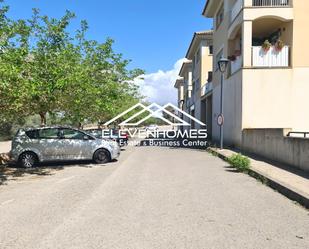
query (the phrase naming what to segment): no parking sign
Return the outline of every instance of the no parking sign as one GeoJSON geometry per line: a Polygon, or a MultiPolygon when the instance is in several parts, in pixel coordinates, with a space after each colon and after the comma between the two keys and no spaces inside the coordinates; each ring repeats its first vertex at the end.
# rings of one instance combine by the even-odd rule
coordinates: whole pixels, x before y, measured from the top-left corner
{"type": "Polygon", "coordinates": [[[220,127],[221,126],[224,124],[224,118],[223,114],[220,114],[217,119],[217,123],[220,127]]]}

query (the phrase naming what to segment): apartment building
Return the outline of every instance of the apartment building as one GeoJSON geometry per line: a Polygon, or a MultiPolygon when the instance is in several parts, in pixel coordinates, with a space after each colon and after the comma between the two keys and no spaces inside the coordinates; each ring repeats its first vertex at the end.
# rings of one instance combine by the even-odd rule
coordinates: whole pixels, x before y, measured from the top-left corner
{"type": "Polygon", "coordinates": [[[224,76],[224,101],[223,105],[224,115],[224,143],[241,147],[244,129],[264,129],[289,128],[295,131],[309,131],[309,50],[306,46],[309,36],[309,1],[299,0],[208,0],[203,11],[204,16],[213,19],[213,65],[212,96],[212,133],[215,140],[219,140],[219,127],[216,122],[217,117],[220,113],[220,80],[221,74],[216,63],[222,56],[230,59],[229,67],[224,76]]]}
{"type": "MultiPolygon", "coordinates": [[[[212,126],[211,101],[212,89],[211,85],[212,75],[212,39],[213,31],[203,31],[201,32],[195,32],[188,50],[186,56],[187,61],[184,62],[179,73],[179,79],[176,80],[175,86],[178,90],[178,104],[181,109],[205,123],[210,131],[212,126]],[[206,111],[207,107],[210,110],[208,115],[206,115],[206,111]]],[[[183,117],[185,121],[191,122],[191,128],[200,128],[200,126],[193,121],[183,117]]]]}

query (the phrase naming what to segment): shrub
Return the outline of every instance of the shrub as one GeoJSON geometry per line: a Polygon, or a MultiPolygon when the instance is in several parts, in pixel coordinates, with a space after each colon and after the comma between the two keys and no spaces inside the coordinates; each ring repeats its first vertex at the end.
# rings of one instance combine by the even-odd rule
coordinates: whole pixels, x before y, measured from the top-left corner
{"type": "Polygon", "coordinates": [[[279,39],[278,39],[275,45],[277,51],[281,51],[285,45],[283,41],[279,39]]]}
{"type": "Polygon", "coordinates": [[[240,154],[237,154],[230,156],[228,159],[229,164],[234,167],[238,169],[239,171],[243,172],[247,172],[249,170],[250,166],[250,161],[248,157],[243,156],[240,154]]]}
{"type": "Polygon", "coordinates": [[[270,40],[265,40],[263,44],[262,45],[263,50],[266,52],[268,52],[272,45],[269,41],[270,40]]]}

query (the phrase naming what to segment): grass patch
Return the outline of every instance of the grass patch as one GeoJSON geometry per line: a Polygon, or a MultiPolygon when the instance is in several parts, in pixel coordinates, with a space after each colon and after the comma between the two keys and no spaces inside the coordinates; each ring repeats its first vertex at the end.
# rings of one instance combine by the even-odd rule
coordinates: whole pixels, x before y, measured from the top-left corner
{"type": "Polygon", "coordinates": [[[208,148],[207,151],[209,153],[216,157],[220,156],[219,155],[218,152],[217,152],[213,150],[208,148]]]}
{"type": "Polygon", "coordinates": [[[247,157],[240,154],[236,154],[231,156],[227,159],[227,160],[230,165],[234,167],[241,172],[248,172],[250,168],[250,159],[247,157]]]}

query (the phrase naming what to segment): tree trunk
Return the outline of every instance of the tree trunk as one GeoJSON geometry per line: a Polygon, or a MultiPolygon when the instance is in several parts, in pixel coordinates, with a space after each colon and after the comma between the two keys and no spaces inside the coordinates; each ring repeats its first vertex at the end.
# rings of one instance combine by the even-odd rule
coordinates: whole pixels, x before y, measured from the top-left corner
{"type": "Polygon", "coordinates": [[[41,112],[39,113],[41,120],[41,125],[42,127],[46,126],[46,113],[45,112],[41,112]]]}
{"type": "Polygon", "coordinates": [[[80,121],[78,124],[78,129],[82,129],[83,127],[82,128],[82,123],[80,121]]]}

